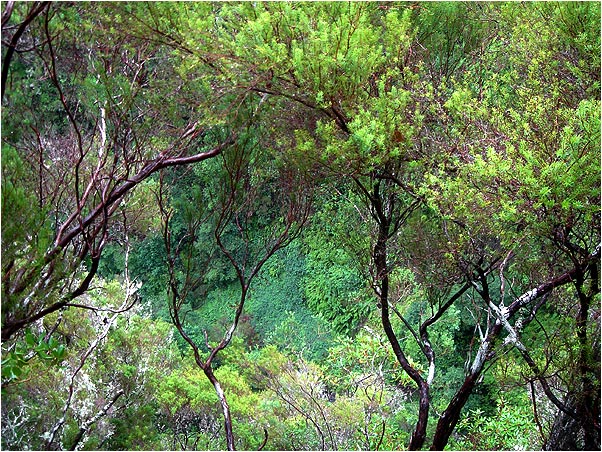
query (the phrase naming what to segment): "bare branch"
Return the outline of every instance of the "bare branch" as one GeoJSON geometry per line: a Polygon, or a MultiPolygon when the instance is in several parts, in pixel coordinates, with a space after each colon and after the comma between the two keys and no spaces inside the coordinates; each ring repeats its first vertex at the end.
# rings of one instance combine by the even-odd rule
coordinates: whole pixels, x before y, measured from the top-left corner
{"type": "MultiPolygon", "coordinates": [[[[23,22],[19,26],[16,32],[12,37],[2,63],[1,82],[1,97],[4,98],[5,89],[12,58],[21,37],[28,27],[31,22],[50,5],[50,2],[34,2],[23,22]]],[[[6,6],[6,8],[2,15],[2,27],[10,18],[14,5],[14,1],[9,1],[6,6]]]]}

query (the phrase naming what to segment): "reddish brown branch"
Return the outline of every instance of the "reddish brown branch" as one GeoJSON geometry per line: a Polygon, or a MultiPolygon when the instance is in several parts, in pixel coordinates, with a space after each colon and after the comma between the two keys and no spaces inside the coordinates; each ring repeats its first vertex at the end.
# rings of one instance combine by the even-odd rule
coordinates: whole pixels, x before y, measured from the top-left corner
{"type": "MultiPolygon", "coordinates": [[[[9,71],[13,56],[19,41],[24,32],[26,31],[29,25],[43,10],[49,6],[50,2],[34,2],[23,22],[21,23],[12,37],[7,50],[2,64],[1,83],[1,97],[3,98],[5,91],[9,71]]],[[[13,2],[8,2],[6,9],[2,16],[2,27],[8,21],[12,13],[13,6],[13,2]]]]}

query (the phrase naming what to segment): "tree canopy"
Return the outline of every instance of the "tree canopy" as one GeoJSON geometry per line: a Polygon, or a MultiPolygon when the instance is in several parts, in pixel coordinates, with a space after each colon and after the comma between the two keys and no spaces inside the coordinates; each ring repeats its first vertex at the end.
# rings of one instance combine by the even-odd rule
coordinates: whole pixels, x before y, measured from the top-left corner
{"type": "Polygon", "coordinates": [[[591,450],[600,449],[600,3],[590,2],[166,2],[68,3],[8,1],[2,4],[2,447],[8,450],[145,450],[154,449],[387,450],[500,449],[591,450]]]}

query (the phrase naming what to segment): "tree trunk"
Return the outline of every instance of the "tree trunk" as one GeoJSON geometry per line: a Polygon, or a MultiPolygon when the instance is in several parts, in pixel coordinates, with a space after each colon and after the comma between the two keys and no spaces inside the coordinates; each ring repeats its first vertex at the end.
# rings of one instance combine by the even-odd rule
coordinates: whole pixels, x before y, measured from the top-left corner
{"type": "Polygon", "coordinates": [[[591,290],[586,292],[583,287],[584,283],[584,274],[578,274],[575,284],[579,300],[579,308],[576,320],[576,332],[579,342],[579,378],[578,385],[580,392],[575,403],[578,423],[583,434],[583,450],[600,450],[600,388],[599,367],[595,364],[600,362],[600,356],[599,349],[588,335],[588,324],[590,307],[594,296],[599,292],[598,281],[598,272],[596,264],[591,264],[589,270],[591,277],[591,290]]]}
{"type": "MultiPolygon", "coordinates": [[[[570,396],[564,402],[565,405],[571,408],[580,415],[576,418],[561,410],[558,411],[552,427],[550,435],[543,448],[545,450],[600,450],[600,440],[599,417],[592,416],[584,415],[583,410],[580,406],[584,404],[584,394],[570,396]]],[[[599,398],[597,397],[599,407],[599,398]]]]}
{"type": "MultiPolygon", "coordinates": [[[[488,336],[482,343],[468,375],[465,379],[463,384],[439,419],[432,444],[431,450],[443,450],[447,443],[460,417],[463,408],[474,389],[482,372],[483,366],[491,357],[491,351],[503,328],[502,322],[498,321],[493,326],[488,336]]],[[[581,266],[576,267],[540,285],[516,298],[508,308],[508,318],[513,316],[521,308],[555,289],[579,278],[581,266]]],[[[586,436],[590,435],[589,444],[593,444],[597,439],[595,450],[599,450],[600,438],[600,420],[599,414],[600,398],[598,391],[588,399],[589,406],[598,406],[597,410],[584,410],[587,412],[591,411],[598,414],[584,420],[586,436]]],[[[594,261],[590,263],[597,272],[597,264],[600,254],[600,244],[585,262],[594,261]]],[[[597,287],[597,274],[592,274],[592,279],[594,279],[597,287]]],[[[584,323],[587,317],[581,313],[584,323]]],[[[581,306],[580,310],[584,312],[585,306],[581,306]]],[[[578,335],[584,335],[578,329],[578,335]]]]}
{"type": "Polygon", "coordinates": [[[416,382],[419,392],[419,405],[418,420],[408,446],[408,450],[419,450],[425,442],[428,419],[430,394],[429,396],[429,384],[423,379],[418,371],[412,367],[406,358],[401,348],[391,324],[389,314],[388,296],[389,288],[387,257],[387,246],[389,225],[387,221],[381,221],[379,225],[379,235],[373,253],[376,270],[377,279],[380,291],[379,295],[379,299],[381,307],[381,323],[398,361],[406,373],[416,382]]]}
{"type": "Polygon", "coordinates": [[[210,365],[208,365],[203,369],[205,374],[212,384],[213,385],[221,405],[224,418],[225,433],[226,433],[227,450],[231,451],[235,450],[231,416],[229,406],[224,392],[223,391],[219,382],[213,373],[210,365]]]}
{"type": "MultiPolygon", "coordinates": [[[[549,438],[543,448],[545,450],[597,450],[595,449],[585,449],[584,444],[582,430],[577,420],[559,409],[558,413],[554,421],[549,438]]],[[[571,406],[565,401],[565,405],[571,406]]]]}
{"type": "Polygon", "coordinates": [[[451,435],[455,428],[461,416],[462,410],[477,384],[482,372],[484,365],[490,358],[490,351],[496,339],[503,328],[501,323],[496,323],[492,328],[490,333],[481,345],[474,360],[469,373],[466,377],[463,384],[448,405],[448,406],[441,416],[438,422],[430,450],[443,450],[447,444],[451,435]]]}
{"type": "Polygon", "coordinates": [[[447,444],[451,435],[455,428],[460,417],[463,408],[474,389],[480,375],[480,370],[477,374],[473,373],[466,377],[462,386],[441,416],[437,425],[432,444],[430,450],[443,450],[447,444]]]}

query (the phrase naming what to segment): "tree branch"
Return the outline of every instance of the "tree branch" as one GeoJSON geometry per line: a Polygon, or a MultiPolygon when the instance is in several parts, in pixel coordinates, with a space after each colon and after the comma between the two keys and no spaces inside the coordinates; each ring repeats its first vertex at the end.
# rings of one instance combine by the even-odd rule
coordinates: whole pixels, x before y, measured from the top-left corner
{"type": "MultiPolygon", "coordinates": [[[[3,98],[5,92],[6,84],[10,67],[14,53],[19,40],[29,25],[50,3],[46,1],[40,3],[34,2],[24,21],[20,24],[17,30],[11,39],[2,64],[1,81],[1,97],[3,98]]],[[[2,27],[10,19],[14,5],[14,1],[7,2],[6,8],[2,16],[2,27]]]]}

